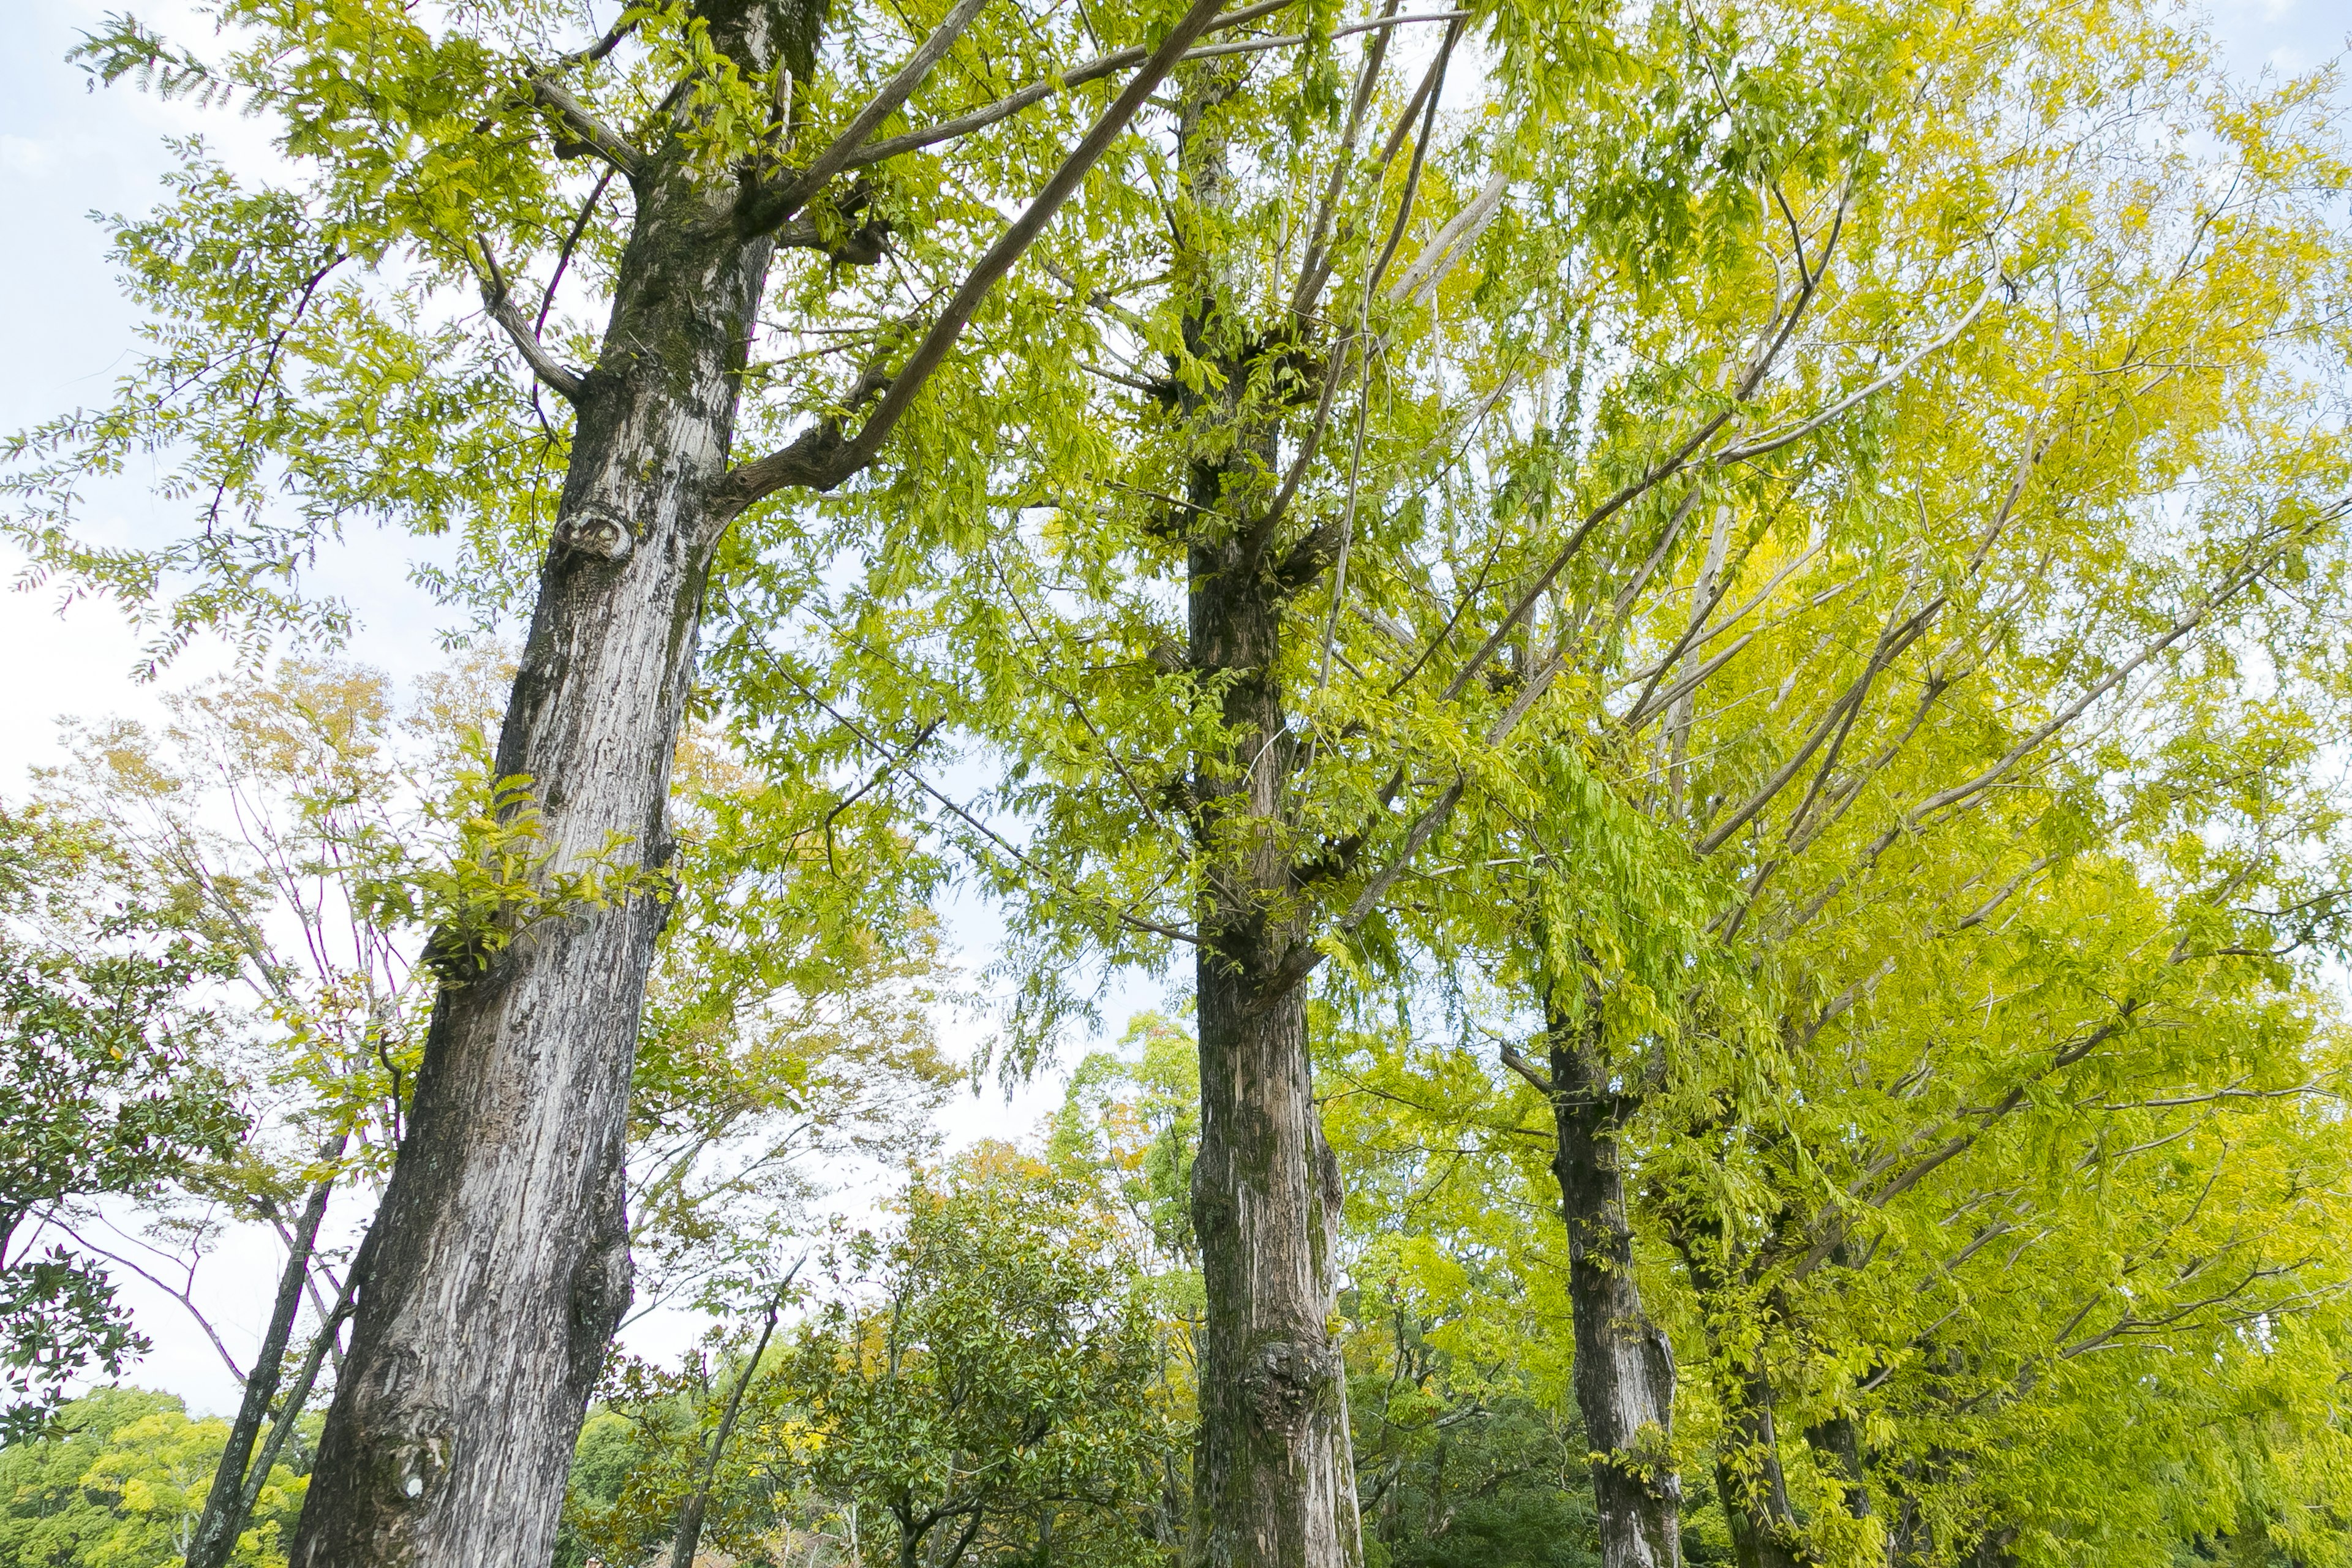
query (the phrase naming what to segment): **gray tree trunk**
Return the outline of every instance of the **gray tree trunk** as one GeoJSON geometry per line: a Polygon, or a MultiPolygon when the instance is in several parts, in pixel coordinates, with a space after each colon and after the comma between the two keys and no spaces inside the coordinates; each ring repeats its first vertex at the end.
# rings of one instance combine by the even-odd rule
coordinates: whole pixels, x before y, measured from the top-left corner
{"type": "Polygon", "coordinates": [[[1213,1568],[1352,1568],[1361,1557],[1342,1363],[1327,1327],[1333,1303],[1339,1185],[1336,1163],[1323,1140],[1308,1079],[1305,999],[1297,990],[1268,998],[1253,987],[1253,968],[1218,952],[1202,952],[1197,973],[1202,1083],[1202,1135],[1193,1176],[1192,1212],[1202,1256],[1207,1310],[1202,1346],[1192,1562],[1213,1568]]]}
{"type": "Polygon", "coordinates": [[[1276,458],[1274,420],[1245,413],[1253,372],[1232,258],[1216,252],[1217,222],[1234,200],[1223,131],[1203,129],[1222,87],[1205,72],[1187,107],[1179,156],[1211,249],[1179,233],[1207,280],[1186,325],[1191,352],[1219,365],[1222,386],[1183,398],[1202,453],[1188,472],[1189,668],[1202,684],[1220,683],[1228,749],[1199,760],[1192,782],[1195,831],[1212,863],[1199,902],[1196,978],[1202,1118],[1191,1199],[1206,1291],[1189,1561],[1198,1568],[1356,1568],[1362,1557],[1342,1362],[1328,1326],[1336,1299],[1340,1180],[1313,1099],[1305,982],[1288,963],[1313,937],[1311,926],[1294,913],[1294,847],[1283,818],[1297,760],[1279,673],[1289,601],[1318,576],[1326,559],[1312,540],[1278,560],[1269,521],[1223,524],[1203,519],[1263,517],[1276,458]]]}
{"type": "MultiPolygon", "coordinates": [[[[352,1335],[290,1559],[297,1568],[430,1563],[436,1568],[530,1568],[551,1558],[577,1426],[630,1291],[623,1148],[635,1035],[663,905],[643,898],[541,921],[438,997],[394,1173],[359,1262],[352,1335]]],[[[796,180],[750,188],[672,135],[632,168],[635,213],[598,363],[572,389],[578,415],[556,528],[500,740],[499,773],[530,778],[556,868],[601,852],[616,835],[648,868],[671,856],[666,820],[673,753],[693,675],[705,579],[727,524],[746,504],[787,485],[831,487],[862,468],[991,288],[1062,205],[1214,15],[1215,0],[1194,0],[1034,199],[980,258],[851,441],[831,422],[729,476],[741,373],[778,224],[806,194],[796,180]]],[[[711,46],[749,79],[767,79],[785,50],[806,48],[824,11],[814,0],[700,0],[711,46]]],[[[872,109],[898,105],[954,35],[947,26],[918,51],[872,109]]]]}
{"type": "MultiPolygon", "coordinates": [[[[576,1429],[631,1288],[625,1214],[624,1135],[635,1034],[663,905],[645,898],[540,922],[436,1002],[405,1134],[362,1266],[352,1338],[290,1561],[303,1568],[427,1563],[438,1568],[526,1568],[551,1559],[576,1429]]],[[[500,740],[498,772],[531,778],[557,864],[599,851],[614,834],[649,868],[672,853],[665,821],[674,747],[695,668],[697,622],[718,530],[711,498],[727,472],[741,370],[772,242],[737,233],[733,181],[701,172],[676,145],[659,149],[637,186],[637,209],[599,363],[586,375],[556,531],[500,740]]],[[[750,75],[766,70],[776,48],[761,8],[712,8],[714,41],[750,75]]]]}
{"type": "Polygon", "coordinates": [[[1675,1372],[1670,1342],[1646,1313],[1635,1276],[1619,1142],[1622,1100],[1610,1089],[1604,1066],[1581,1030],[1548,1005],[1556,1148],[1554,1163],[1570,1249],[1570,1290],[1575,1345],[1573,1385],[1594,1458],[1591,1470],[1604,1568],[1675,1568],[1679,1563],[1680,1482],[1669,1449],[1675,1372]]]}

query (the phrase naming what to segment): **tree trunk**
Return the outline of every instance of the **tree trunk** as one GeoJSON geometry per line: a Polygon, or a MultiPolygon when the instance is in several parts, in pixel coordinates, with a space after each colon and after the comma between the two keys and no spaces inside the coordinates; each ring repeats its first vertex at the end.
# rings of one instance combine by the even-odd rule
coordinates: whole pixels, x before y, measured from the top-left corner
{"type": "MultiPolygon", "coordinates": [[[[1226,747],[1200,760],[1192,782],[1196,829],[1210,862],[1200,900],[1196,975],[1202,1119],[1191,1200],[1205,1287],[1191,1560],[1199,1568],[1354,1568],[1362,1559],[1342,1363],[1328,1325],[1336,1302],[1340,1179],[1313,1100],[1305,984],[1288,964],[1313,935],[1295,909],[1293,846],[1283,818],[1296,759],[1279,672],[1287,603],[1321,571],[1312,541],[1299,545],[1297,563],[1271,560],[1271,526],[1209,521],[1261,517],[1276,456],[1274,419],[1244,413],[1253,370],[1233,302],[1241,296],[1231,257],[1192,249],[1206,287],[1186,326],[1192,353],[1219,365],[1222,385],[1185,400],[1200,454],[1188,476],[1189,668],[1204,686],[1221,685],[1226,747]]],[[[1180,153],[1190,195],[1202,215],[1224,215],[1233,198],[1222,132],[1203,132],[1202,117],[1220,91],[1213,77],[1188,103],[1180,153]]]]}
{"type": "Polygon", "coordinates": [[[1342,1363],[1327,1325],[1334,1301],[1339,1177],[1310,1094],[1304,996],[1296,990],[1267,999],[1252,990],[1250,973],[1224,954],[1203,952],[1197,970],[1203,1102],[1200,1150],[1193,1174],[1192,1211],[1202,1255],[1207,1311],[1201,1352],[1200,1408],[1192,1561],[1207,1568],[1352,1568],[1360,1559],[1342,1363]]]}
{"type": "MultiPolygon", "coordinates": [[[[288,1258],[259,1352],[247,1379],[242,1398],[184,1560],[187,1568],[221,1568],[228,1560],[246,1520],[247,1471],[267,1413],[280,1382],[284,1356],[299,1312],[311,1258],[332,1190],[332,1181],[320,1181],[311,1190],[290,1237],[288,1258]]],[[[338,1138],[321,1150],[322,1162],[340,1157],[343,1142],[338,1138]]]]}
{"type": "Polygon", "coordinates": [[[304,1363],[279,1404],[278,1411],[259,1455],[248,1471],[239,1503],[240,1518],[249,1518],[257,1502],[258,1497],[308,1403],[323,1363],[336,1348],[336,1341],[351,1308],[352,1282],[348,1276],[344,1286],[315,1335],[304,1363]]]}
{"type": "MultiPolygon", "coordinates": [[[[681,1509],[669,1555],[670,1568],[691,1568],[697,1556],[709,1498],[714,1487],[717,1471],[740,1415],[742,1401],[756,1374],[777,1322],[783,1295],[781,1287],[767,1308],[761,1331],[739,1379],[735,1382],[711,1438],[697,1485],[681,1509]]],[[[788,1289],[792,1277],[788,1273],[784,1284],[788,1289]]]]}
{"type": "MultiPolygon", "coordinates": [[[[551,1557],[577,1426],[631,1289],[625,1215],[624,1135],[635,1032],[663,904],[640,898],[542,920],[438,996],[403,1144],[362,1268],[352,1335],[290,1561],[302,1568],[420,1563],[444,1568],[543,1563],[551,1557]]],[[[656,151],[644,174],[599,363],[585,376],[559,520],[499,748],[499,773],[532,779],[548,849],[560,868],[625,838],[629,858],[658,868],[671,854],[665,821],[673,752],[694,669],[699,603],[718,532],[710,499],[726,473],[741,370],[772,245],[736,231],[733,180],[702,172],[676,142],[656,151]]],[[[776,47],[764,9],[709,6],[714,43],[750,76],[767,69],[776,47]]]]}
{"type": "Polygon", "coordinates": [[[1854,1520],[1868,1519],[1873,1512],[1858,1426],[1851,1415],[1841,1414],[1807,1428],[1803,1436],[1819,1468],[1842,1481],[1846,1510],[1854,1520]]]}
{"type": "Polygon", "coordinates": [[[1619,1143],[1622,1100],[1610,1091],[1604,1066],[1581,1027],[1565,1019],[1547,996],[1557,1146],[1554,1163],[1570,1249],[1570,1291],[1575,1344],[1573,1384],[1594,1459],[1591,1469],[1604,1568],[1675,1568],[1679,1563],[1680,1483],[1669,1448],[1675,1372],[1670,1342],[1646,1314],[1634,1274],[1619,1143]]]}
{"type": "Polygon", "coordinates": [[[1740,1568],[1808,1568],[1815,1556],[1807,1547],[1787,1492],[1770,1383],[1758,1350],[1749,1364],[1736,1373],[1736,1386],[1725,1405],[1725,1435],[1718,1451],[1717,1481],[1740,1568]]]}

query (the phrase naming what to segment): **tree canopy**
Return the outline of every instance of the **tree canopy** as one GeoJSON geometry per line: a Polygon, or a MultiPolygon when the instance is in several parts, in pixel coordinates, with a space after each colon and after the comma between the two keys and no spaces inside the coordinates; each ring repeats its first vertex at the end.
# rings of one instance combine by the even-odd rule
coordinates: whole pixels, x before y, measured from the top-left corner
{"type": "Polygon", "coordinates": [[[331,1390],[289,1560],[319,1564],[757,1556],[933,1567],[1179,1558],[1200,1568],[1736,1561],[1743,1568],[2351,1559],[2345,1095],[2352,258],[2340,78],[2232,78],[2197,18],[2165,3],[1244,5],[672,0],[622,7],[218,0],[202,41],[110,17],[76,57],[95,78],[255,117],[275,159],[234,168],[192,139],[157,210],[110,225],[146,336],[110,398],[14,437],[3,481],[35,579],[113,597],[151,628],[153,669],[206,634],[241,642],[251,667],[184,699],[172,733],[85,729],[75,764],[0,820],[6,1021],[29,1098],[9,1121],[0,1259],[24,1465],[104,1471],[87,1424],[34,1436],[76,1374],[120,1372],[136,1344],[79,1215],[222,1214],[278,1231],[289,1261],[182,1552],[197,1568],[242,1553],[314,1388],[331,1390]],[[423,574],[480,648],[401,719],[385,681],[316,653],[352,631],[310,563],[360,525],[457,539],[423,574]],[[932,1116],[953,1083],[1052,1070],[1134,972],[1171,990],[1027,1142],[941,1156],[932,1116]],[[87,491],[141,458],[190,521],[128,548],[89,527],[87,491]],[[612,1359],[632,1313],[689,1304],[716,1325],[683,1366],[612,1359]],[[828,1229],[818,1194],[856,1179],[896,1216],[828,1229]],[[948,951],[949,900],[989,911],[984,952],[948,951]],[[331,1194],[358,1190],[366,1239],[321,1231],[331,1194]]]}

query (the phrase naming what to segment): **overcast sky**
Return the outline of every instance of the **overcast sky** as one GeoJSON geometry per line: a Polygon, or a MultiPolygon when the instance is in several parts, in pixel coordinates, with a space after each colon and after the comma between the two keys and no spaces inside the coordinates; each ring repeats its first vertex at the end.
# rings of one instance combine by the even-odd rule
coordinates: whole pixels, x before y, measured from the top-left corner
{"type": "MultiPolygon", "coordinates": [[[[95,91],[64,57],[80,34],[122,0],[17,0],[0,41],[0,426],[16,431],[79,404],[100,402],[134,347],[134,316],[105,264],[105,233],[88,215],[138,212],[152,205],[171,159],[163,140],[199,132],[233,164],[268,156],[258,124],[153,100],[126,86],[95,91]]],[[[134,679],[142,638],[110,606],[83,603],[59,610],[54,591],[0,596],[0,799],[20,796],[27,768],[55,760],[58,716],[155,715],[158,689],[134,679]]],[[[347,654],[404,679],[437,662],[436,606],[406,580],[408,542],[370,533],[324,559],[311,586],[348,598],[362,622],[347,654]]],[[[2210,9],[2235,70],[2305,71],[2346,47],[2344,0],[2227,0],[2210,9]]],[[[183,1394],[198,1410],[226,1411],[237,1391],[218,1358],[168,1301],[134,1283],[130,1292],[158,1349],[133,1378],[183,1394]]],[[[254,1280],[275,1278],[275,1248],[255,1242],[219,1268],[208,1294],[234,1354],[249,1358],[269,1291],[254,1280]]],[[[184,508],[152,499],[135,473],[99,494],[94,528],[122,542],[163,539],[184,524],[184,508]]],[[[1043,1088],[1009,1110],[996,1100],[963,1108],[954,1120],[967,1134],[1025,1130],[1052,1094],[1043,1088]]],[[[218,648],[200,646],[165,679],[178,684],[224,667],[218,648]]],[[[140,7],[142,18],[172,31],[189,11],[176,3],[140,7]]],[[[672,1349],[686,1329],[675,1324],[639,1345],[649,1353],[672,1349]]],[[[0,577],[14,579],[23,562],[0,545],[0,577]]],[[[1126,1001],[1149,1000],[1150,986],[1125,989],[1126,1001]]],[[[200,41],[203,24],[180,35],[200,41]]]]}

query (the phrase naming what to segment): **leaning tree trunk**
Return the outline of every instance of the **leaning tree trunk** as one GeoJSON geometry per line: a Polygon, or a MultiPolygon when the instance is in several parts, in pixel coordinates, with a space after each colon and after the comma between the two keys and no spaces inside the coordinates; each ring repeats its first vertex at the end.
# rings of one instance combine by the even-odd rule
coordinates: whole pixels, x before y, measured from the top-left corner
{"type": "Polygon", "coordinates": [[[1646,1314],[1633,1270],[1620,1143],[1622,1100],[1609,1088],[1605,1066],[1582,1026],[1565,1020],[1547,997],[1558,1178],[1570,1251],[1570,1291],[1575,1346],[1573,1385],[1594,1458],[1591,1468],[1604,1568],[1673,1568],[1679,1563],[1680,1485],[1670,1447],[1675,1369],[1669,1340],[1646,1314]]]}
{"type": "MultiPolygon", "coordinates": [[[[663,904],[642,895],[611,909],[584,908],[537,922],[437,999],[400,1153],[364,1258],[352,1331],[291,1560],[305,1568],[414,1563],[449,1568],[547,1563],[578,1424],[631,1289],[625,1215],[624,1131],[635,1034],[663,904]]],[[[698,617],[717,532],[711,497],[726,473],[739,386],[772,242],[737,233],[733,181],[702,173],[677,145],[656,152],[637,184],[637,211],[599,363],[584,378],[559,521],[500,740],[499,773],[530,778],[556,867],[625,840],[629,858],[657,868],[671,853],[665,821],[675,742],[694,671],[698,617]]],[[[760,6],[714,16],[714,41],[750,75],[767,69],[774,47],[760,6]]]]}
{"type": "MultiPolygon", "coordinates": [[[[314,1184],[289,1237],[289,1255],[268,1323],[184,1560],[185,1568],[223,1568],[234,1550],[248,1511],[247,1468],[280,1381],[285,1352],[289,1342],[332,1186],[331,1176],[314,1184]]],[[[337,1137],[320,1149],[320,1163],[328,1163],[341,1157],[345,1140],[337,1137]]],[[[296,1402],[289,1400],[280,1423],[291,1420],[296,1402]]],[[[277,1446],[264,1455],[263,1479],[277,1446]]]]}

